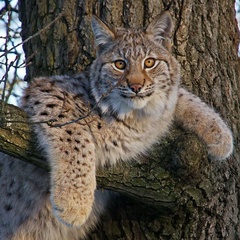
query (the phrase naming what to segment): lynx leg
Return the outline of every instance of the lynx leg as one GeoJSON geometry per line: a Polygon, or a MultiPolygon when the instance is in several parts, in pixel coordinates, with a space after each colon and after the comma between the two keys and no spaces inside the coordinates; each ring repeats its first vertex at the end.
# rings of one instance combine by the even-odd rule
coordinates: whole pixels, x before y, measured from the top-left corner
{"type": "Polygon", "coordinates": [[[53,141],[49,153],[49,159],[51,159],[51,201],[54,213],[61,221],[68,225],[75,226],[80,226],[87,220],[92,209],[92,205],[94,200],[94,192],[96,187],[95,172],[95,165],[94,146],[89,137],[87,132],[81,131],[81,138],[73,133],[71,129],[74,126],[69,126],[62,129],[62,134],[66,136],[59,142],[53,141]],[[67,143],[71,142],[71,144],[67,143]]]}
{"type": "Polygon", "coordinates": [[[47,156],[51,167],[51,201],[54,213],[61,221],[68,225],[75,226],[80,226],[86,221],[91,211],[94,198],[94,191],[96,187],[95,172],[95,155],[94,142],[86,121],[68,124],[64,126],[56,126],[56,124],[63,124],[69,122],[77,117],[85,114],[85,108],[80,98],[74,97],[75,95],[65,92],[57,81],[42,78],[35,79],[28,89],[26,89],[23,101],[26,100],[25,109],[29,114],[32,122],[38,122],[34,126],[38,139],[39,144],[43,149],[47,156]],[[49,119],[56,119],[52,125],[48,123],[49,119]]]}
{"type": "Polygon", "coordinates": [[[205,104],[199,98],[180,87],[179,92],[179,97],[176,109],[175,116],[176,123],[182,126],[186,129],[194,132],[206,143],[208,150],[210,156],[214,159],[218,160],[222,160],[228,157],[232,153],[233,149],[233,140],[232,133],[224,122],[216,112],[205,104]]]}

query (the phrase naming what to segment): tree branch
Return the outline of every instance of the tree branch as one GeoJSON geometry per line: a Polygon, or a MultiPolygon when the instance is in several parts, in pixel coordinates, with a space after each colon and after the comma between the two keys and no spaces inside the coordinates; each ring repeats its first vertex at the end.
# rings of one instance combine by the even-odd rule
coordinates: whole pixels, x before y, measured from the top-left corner
{"type": "MultiPolygon", "coordinates": [[[[189,185],[189,178],[192,179],[191,184],[195,184],[196,176],[200,176],[203,166],[206,166],[207,157],[205,148],[196,136],[190,133],[183,132],[181,129],[174,128],[166,138],[155,146],[148,156],[142,157],[139,162],[133,161],[129,163],[120,163],[113,167],[102,168],[97,171],[97,181],[99,187],[123,193],[162,209],[167,209],[172,211],[178,208],[179,198],[183,190],[179,185],[179,178],[181,181],[188,181],[186,184],[189,185]]],[[[49,167],[41,154],[37,149],[36,141],[31,131],[27,117],[23,110],[12,105],[6,104],[4,111],[1,117],[0,140],[0,150],[5,153],[45,169],[49,171],[49,167]]]]}
{"type": "Polygon", "coordinates": [[[19,108],[9,104],[4,103],[4,109],[1,109],[0,124],[0,151],[30,163],[38,166],[42,168],[49,169],[48,165],[43,160],[40,153],[37,151],[36,142],[30,128],[30,125],[28,121],[27,116],[25,112],[19,108]]]}

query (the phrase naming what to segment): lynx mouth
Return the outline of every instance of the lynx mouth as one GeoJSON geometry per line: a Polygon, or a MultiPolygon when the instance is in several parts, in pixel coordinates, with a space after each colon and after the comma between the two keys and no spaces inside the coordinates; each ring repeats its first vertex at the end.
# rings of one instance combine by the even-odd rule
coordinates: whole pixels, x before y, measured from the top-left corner
{"type": "Polygon", "coordinates": [[[126,94],[121,94],[121,97],[131,99],[145,99],[143,98],[148,97],[152,95],[153,93],[154,92],[149,92],[147,93],[142,93],[132,94],[128,94],[124,93],[126,94]]]}

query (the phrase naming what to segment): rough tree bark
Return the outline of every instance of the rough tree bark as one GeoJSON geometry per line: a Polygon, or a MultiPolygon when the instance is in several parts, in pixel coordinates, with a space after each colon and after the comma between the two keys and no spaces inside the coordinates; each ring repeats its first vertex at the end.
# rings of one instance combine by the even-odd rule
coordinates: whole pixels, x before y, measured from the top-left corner
{"type": "MultiPolygon", "coordinates": [[[[102,223],[97,230],[92,233],[89,239],[228,239],[240,239],[239,202],[239,176],[240,169],[239,148],[240,114],[239,110],[240,92],[240,61],[237,55],[237,47],[239,40],[239,35],[235,19],[234,0],[226,1],[210,0],[185,1],[175,1],[170,10],[175,24],[173,53],[182,65],[182,79],[183,85],[201,97],[220,112],[233,131],[235,142],[235,150],[233,156],[225,162],[213,162],[207,158],[205,148],[193,134],[174,128],[165,141],[157,145],[149,156],[144,156],[141,163],[121,164],[115,168],[102,169],[98,173],[98,183],[101,187],[123,193],[124,197],[117,196],[114,205],[103,219],[102,223]]],[[[38,37],[34,38],[24,46],[26,57],[30,57],[31,64],[27,70],[27,80],[40,75],[71,74],[80,71],[90,64],[94,57],[93,37],[90,27],[91,14],[94,13],[115,26],[138,27],[145,25],[157,14],[162,11],[169,1],[150,0],[122,1],[70,0],[66,1],[48,0],[20,0],[20,14],[23,29],[22,34],[24,39],[32,35],[52,21],[63,11],[63,17],[38,37]]],[[[24,160],[42,163],[39,154],[35,152],[28,124],[18,123],[5,123],[0,130],[0,149],[24,160]]],[[[18,109],[10,107],[5,109],[4,120],[26,121],[26,116],[18,109]]]]}

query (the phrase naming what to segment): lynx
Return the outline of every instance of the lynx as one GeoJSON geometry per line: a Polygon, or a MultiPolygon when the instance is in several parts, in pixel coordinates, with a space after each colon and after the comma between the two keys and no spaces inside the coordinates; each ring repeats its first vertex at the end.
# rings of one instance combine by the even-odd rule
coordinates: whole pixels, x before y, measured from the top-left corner
{"type": "Polygon", "coordinates": [[[171,46],[172,22],[170,14],[166,11],[159,15],[144,29],[133,29],[111,28],[95,16],[92,20],[92,28],[94,33],[97,52],[97,57],[88,70],[73,77],[65,76],[42,77],[34,79],[26,90],[22,99],[22,106],[29,116],[30,121],[39,123],[33,125],[39,144],[51,167],[50,174],[34,166],[3,155],[1,161],[0,218],[0,239],[6,240],[75,240],[85,237],[90,228],[94,227],[101,213],[105,208],[108,192],[97,192],[96,187],[96,169],[105,165],[135,159],[140,155],[145,153],[152,145],[166,134],[173,123],[180,125],[185,129],[193,131],[203,140],[208,150],[210,157],[217,160],[225,159],[231,154],[233,147],[232,133],[217,113],[206,105],[197,97],[180,86],[180,69],[179,64],[170,51],[171,46]]]}

